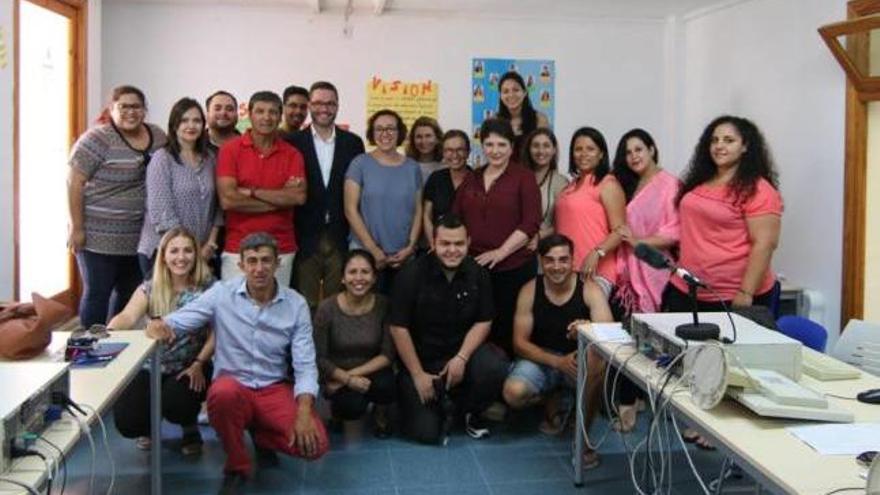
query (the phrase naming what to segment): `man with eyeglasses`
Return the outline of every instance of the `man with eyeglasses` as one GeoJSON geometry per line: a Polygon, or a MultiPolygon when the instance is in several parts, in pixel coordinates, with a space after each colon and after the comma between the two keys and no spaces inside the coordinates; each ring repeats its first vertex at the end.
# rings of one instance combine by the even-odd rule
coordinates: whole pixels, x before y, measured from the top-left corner
{"type": "Polygon", "coordinates": [[[448,214],[439,219],[434,232],[433,252],[406,265],[397,277],[393,291],[389,321],[391,334],[403,366],[398,376],[399,403],[404,434],[415,441],[432,444],[445,442],[453,419],[463,414],[466,434],[476,439],[488,436],[490,431],[479,416],[500,394],[508,369],[508,360],[499,348],[487,342],[494,313],[491,283],[489,272],[467,255],[470,240],[465,226],[455,214],[448,214]]]}
{"type": "Polygon", "coordinates": [[[294,268],[293,287],[304,295],[313,313],[321,297],[339,293],[341,286],[343,257],[347,249],[349,227],[343,211],[343,186],[346,173],[353,158],[365,151],[362,138],[335,125],[338,108],[338,91],[332,83],[318,80],[309,88],[309,109],[312,123],[306,128],[289,134],[284,138],[304,155],[308,191],[305,204],[296,208],[295,227],[300,249],[294,268]]]}

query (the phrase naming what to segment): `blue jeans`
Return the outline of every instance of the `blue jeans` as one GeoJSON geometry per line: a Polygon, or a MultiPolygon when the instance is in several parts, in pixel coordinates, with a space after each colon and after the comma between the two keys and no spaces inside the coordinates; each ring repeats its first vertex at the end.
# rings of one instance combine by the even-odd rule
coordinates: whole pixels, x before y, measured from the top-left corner
{"type": "Polygon", "coordinates": [[[76,253],[77,261],[83,285],[83,292],[79,308],[79,315],[82,325],[87,328],[93,324],[104,324],[123,309],[134,291],[143,280],[138,261],[137,255],[108,255],[81,250],[76,253]]]}

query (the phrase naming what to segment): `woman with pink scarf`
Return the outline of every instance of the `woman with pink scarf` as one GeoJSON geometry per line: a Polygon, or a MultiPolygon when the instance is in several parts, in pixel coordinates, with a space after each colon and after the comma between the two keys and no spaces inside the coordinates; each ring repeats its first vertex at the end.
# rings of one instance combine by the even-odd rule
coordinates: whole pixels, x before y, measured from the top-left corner
{"type": "MultiPolygon", "coordinates": [[[[654,269],[634,256],[634,247],[639,243],[645,243],[660,250],[672,259],[670,251],[679,241],[679,221],[675,201],[680,185],[679,179],[657,166],[659,154],[652,136],[642,129],[632,129],[621,137],[615,156],[613,172],[624,191],[626,199],[626,223],[615,230],[623,240],[616,253],[618,279],[614,301],[626,316],[636,312],[659,312],[662,293],[669,279],[669,271],[654,269]]],[[[629,432],[636,423],[636,390],[634,385],[624,382],[620,392],[621,400],[618,429],[629,432]]]]}
{"type": "Polygon", "coordinates": [[[675,201],[680,185],[678,178],[660,168],[657,162],[659,153],[651,135],[642,129],[632,129],[621,138],[615,156],[613,173],[623,188],[626,198],[626,224],[618,227],[617,232],[621,235],[623,242],[617,252],[618,285],[616,299],[627,315],[634,312],[659,312],[662,292],[669,278],[669,271],[654,269],[634,256],[634,247],[639,243],[644,243],[664,252],[668,257],[672,258],[670,251],[679,241],[679,220],[675,201]]]}

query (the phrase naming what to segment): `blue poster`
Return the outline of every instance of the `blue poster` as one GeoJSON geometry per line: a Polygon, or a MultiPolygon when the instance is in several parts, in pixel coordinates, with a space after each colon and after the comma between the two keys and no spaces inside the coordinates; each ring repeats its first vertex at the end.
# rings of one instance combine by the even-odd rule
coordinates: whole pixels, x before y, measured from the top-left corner
{"type": "Polygon", "coordinates": [[[475,144],[471,162],[477,167],[482,161],[482,154],[478,142],[479,129],[483,121],[497,114],[499,106],[499,91],[498,82],[504,73],[511,71],[519,72],[526,84],[529,98],[535,110],[544,114],[548,119],[550,128],[554,128],[555,106],[555,62],[551,60],[530,60],[483,58],[474,58],[472,66],[472,134],[475,144]]]}

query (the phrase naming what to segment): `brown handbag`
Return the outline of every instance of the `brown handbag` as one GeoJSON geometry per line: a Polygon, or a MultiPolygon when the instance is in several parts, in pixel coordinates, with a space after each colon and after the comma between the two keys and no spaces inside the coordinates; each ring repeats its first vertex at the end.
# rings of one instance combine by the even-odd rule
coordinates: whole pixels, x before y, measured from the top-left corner
{"type": "Polygon", "coordinates": [[[0,305],[0,358],[14,360],[30,359],[41,353],[51,343],[51,331],[59,324],[70,318],[71,312],[67,307],[58,302],[33,293],[32,298],[33,303],[14,303],[6,305],[0,305]]]}

